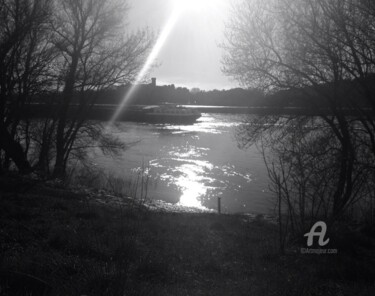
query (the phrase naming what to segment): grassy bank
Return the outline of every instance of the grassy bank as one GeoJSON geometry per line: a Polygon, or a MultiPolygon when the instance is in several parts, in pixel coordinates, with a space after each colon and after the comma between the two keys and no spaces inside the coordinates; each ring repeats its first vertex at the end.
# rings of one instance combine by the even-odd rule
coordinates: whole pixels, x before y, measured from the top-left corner
{"type": "Polygon", "coordinates": [[[174,213],[151,211],[128,202],[120,206],[95,203],[92,195],[27,183],[22,185],[6,181],[1,184],[0,217],[1,286],[0,295],[29,295],[33,291],[33,295],[299,295],[373,295],[375,274],[374,267],[373,241],[370,237],[365,240],[355,240],[346,247],[338,247],[338,255],[302,255],[297,246],[290,248],[286,255],[278,255],[277,227],[259,217],[250,221],[241,215],[220,215],[209,213],[174,213]]]}

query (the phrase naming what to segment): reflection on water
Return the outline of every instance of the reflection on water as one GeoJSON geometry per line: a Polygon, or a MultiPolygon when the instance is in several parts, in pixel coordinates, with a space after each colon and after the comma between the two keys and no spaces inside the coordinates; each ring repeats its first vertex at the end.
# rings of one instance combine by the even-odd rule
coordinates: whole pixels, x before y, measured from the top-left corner
{"type": "Polygon", "coordinates": [[[182,175],[177,179],[175,184],[179,187],[183,194],[180,197],[179,204],[183,206],[203,208],[202,202],[199,198],[206,194],[207,190],[203,182],[201,175],[202,172],[200,168],[194,165],[190,164],[186,164],[179,167],[182,173],[182,175]]]}
{"type": "Polygon", "coordinates": [[[125,177],[131,169],[139,167],[143,160],[150,163],[150,174],[157,185],[152,187],[149,191],[152,198],[191,207],[204,208],[216,208],[218,196],[222,198],[222,210],[230,212],[266,212],[270,207],[269,200],[270,194],[267,189],[266,171],[260,153],[254,148],[244,151],[239,149],[234,139],[234,133],[235,127],[241,124],[244,115],[210,114],[204,114],[195,125],[161,125],[130,123],[121,123],[117,125],[117,132],[120,138],[128,142],[140,141],[129,149],[118,159],[113,159],[102,156],[97,158],[98,163],[105,168],[125,177]]]}
{"type": "Polygon", "coordinates": [[[209,116],[210,114],[205,114],[206,116],[201,117],[198,124],[178,126],[178,129],[175,125],[165,126],[164,129],[167,130],[172,130],[172,133],[181,133],[192,132],[201,133],[220,134],[226,131],[225,128],[229,128],[231,127],[238,126],[241,122],[236,116],[232,115],[221,114],[217,114],[213,116],[209,116]],[[229,121],[229,118],[237,120],[235,121],[229,121]],[[216,120],[220,117],[221,120],[216,120]],[[227,118],[224,117],[227,116],[227,118]]]}

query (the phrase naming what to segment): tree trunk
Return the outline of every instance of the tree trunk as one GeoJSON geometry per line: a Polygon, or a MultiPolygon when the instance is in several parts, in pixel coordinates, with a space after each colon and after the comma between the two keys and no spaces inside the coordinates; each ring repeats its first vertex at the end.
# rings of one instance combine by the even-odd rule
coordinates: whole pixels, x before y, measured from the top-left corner
{"type": "Polygon", "coordinates": [[[60,110],[59,114],[58,123],[56,134],[56,157],[54,169],[53,176],[59,178],[63,178],[65,175],[66,165],[64,160],[66,155],[66,146],[65,131],[68,111],[72,95],[73,95],[75,79],[76,71],[78,64],[79,57],[76,53],[72,58],[72,62],[70,68],[66,81],[65,87],[63,92],[63,96],[60,110]]]}
{"type": "Polygon", "coordinates": [[[17,167],[20,172],[25,174],[31,172],[31,167],[28,161],[27,160],[21,145],[16,141],[11,136],[7,129],[1,121],[0,126],[0,149],[4,150],[7,155],[11,158],[17,167]]]}

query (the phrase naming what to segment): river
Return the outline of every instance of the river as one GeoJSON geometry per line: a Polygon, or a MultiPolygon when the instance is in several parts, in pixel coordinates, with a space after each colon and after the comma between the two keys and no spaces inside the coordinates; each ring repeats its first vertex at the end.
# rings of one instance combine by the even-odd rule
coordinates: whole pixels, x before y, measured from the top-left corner
{"type": "Polygon", "coordinates": [[[110,130],[126,143],[134,143],[120,155],[113,158],[96,151],[94,157],[96,165],[110,173],[125,178],[133,177],[141,170],[149,173],[148,192],[148,197],[152,199],[185,206],[201,208],[216,209],[218,197],[221,198],[222,211],[229,213],[245,212],[254,213],[269,213],[272,209],[272,194],[269,190],[267,172],[261,153],[254,147],[244,150],[239,149],[235,137],[236,127],[242,123],[246,115],[240,114],[221,114],[203,113],[196,123],[192,125],[164,125],[129,122],[119,122],[110,130]]]}

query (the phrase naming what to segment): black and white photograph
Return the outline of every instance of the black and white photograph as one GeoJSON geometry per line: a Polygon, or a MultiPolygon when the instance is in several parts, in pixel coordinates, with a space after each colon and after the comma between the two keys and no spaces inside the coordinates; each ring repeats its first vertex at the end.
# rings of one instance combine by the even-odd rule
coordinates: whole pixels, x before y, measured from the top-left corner
{"type": "Polygon", "coordinates": [[[336,296],[375,296],[375,0],[0,0],[0,296],[336,296]]]}

